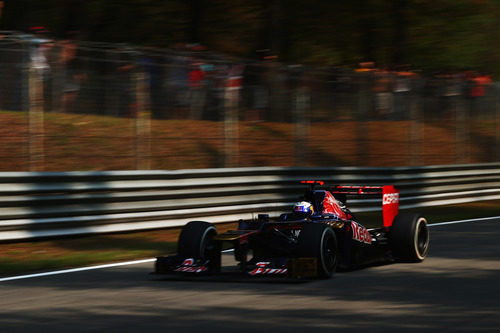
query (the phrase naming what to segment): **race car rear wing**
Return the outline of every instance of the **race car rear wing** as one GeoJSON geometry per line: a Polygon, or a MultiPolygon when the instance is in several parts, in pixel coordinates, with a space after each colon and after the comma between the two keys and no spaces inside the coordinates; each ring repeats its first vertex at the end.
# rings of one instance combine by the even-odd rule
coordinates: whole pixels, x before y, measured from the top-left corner
{"type": "MultiPolygon", "coordinates": [[[[350,186],[336,185],[328,188],[332,194],[346,195],[378,195],[382,194],[383,225],[386,227],[392,226],[393,221],[399,211],[399,191],[393,185],[375,186],[350,186]]],[[[317,185],[324,186],[324,181],[318,181],[309,180],[301,182],[312,186],[317,185]]]]}
{"type": "Polygon", "coordinates": [[[331,188],[332,194],[342,194],[359,195],[382,194],[383,225],[386,227],[392,226],[393,221],[398,213],[399,209],[399,191],[393,185],[375,186],[344,186],[338,185],[331,188]]]}

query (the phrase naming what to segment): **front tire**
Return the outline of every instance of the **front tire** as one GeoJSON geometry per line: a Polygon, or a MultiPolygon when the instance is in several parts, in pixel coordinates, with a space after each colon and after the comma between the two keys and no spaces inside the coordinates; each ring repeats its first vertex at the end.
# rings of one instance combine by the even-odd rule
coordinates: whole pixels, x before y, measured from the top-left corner
{"type": "Polygon", "coordinates": [[[427,255],[429,246],[429,230],[426,219],[419,214],[411,213],[401,213],[396,216],[389,233],[389,239],[394,256],[399,260],[406,262],[420,262],[424,260],[427,255]]]}
{"type": "Polygon", "coordinates": [[[317,259],[317,274],[319,278],[330,278],[335,272],[338,260],[338,249],[336,235],[332,228],[325,224],[319,223],[305,223],[299,235],[297,247],[297,253],[299,257],[308,257],[317,259]]]}
{"type": "Polygon", "coordinates": [[[193,258],[205,260],[214,260],[216,257],[216,247],[213,241],[213,237],[218,234],[214,225],[210,223],[201,221],[191,221],[183,227],[178,240],[178,255],[185,258],[193,258]]]}

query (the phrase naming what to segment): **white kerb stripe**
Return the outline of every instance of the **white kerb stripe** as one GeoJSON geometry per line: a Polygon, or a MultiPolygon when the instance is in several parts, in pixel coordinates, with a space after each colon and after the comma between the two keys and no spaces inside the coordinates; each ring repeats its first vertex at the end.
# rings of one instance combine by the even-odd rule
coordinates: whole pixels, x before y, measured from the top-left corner
{"type": "Polygon", "coordinates": [[[452,221],[447,222],[433,223],[428,225],[429,227],[445,225],[454,224],[464,223],[477,222],[481,222],[493,220],[498,219],[500,219],[500,216],[497,216],[493,217],[477,218],[464,220],[452,221]]]}
{"type": "Polygon", "coordinates": [[[154,262],[157,258],[151,258],[147,259],[132,261],[117,263],[99,265],[79,268],[61,270],[49,272],[32,274],[19,276],[8,277],[4,278],[0,278],[0,282],[15,280],[31,278],[62,274],[72,273],[76,272],[92,270],[108,268],[121,266],[138,264],[145,263],[154,262]]]}

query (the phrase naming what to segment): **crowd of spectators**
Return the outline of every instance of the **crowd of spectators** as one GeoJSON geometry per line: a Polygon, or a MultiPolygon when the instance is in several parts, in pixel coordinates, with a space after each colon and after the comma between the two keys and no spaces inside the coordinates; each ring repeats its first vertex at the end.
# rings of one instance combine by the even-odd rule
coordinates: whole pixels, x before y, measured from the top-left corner
{"type": "Polygon", "coordinates": [[[374,99],[373,108],[373,116],[378,119],[408,119],[410,115],[410,108],[412,103],[417,103],[421,108],[426,118],[431,120],[448,119],[453,118],[458,108],[463,108],[471,118],[484,118],[494,114],[498,92],[491,75],[472,70],[460,71],[445,71],[425,76],[418,72],[402,68],[391,70],[374,68],[373,63],[362,63],[355,72],[362,73],[371,73],[371,85],[374,99]]]}
{"type": "Polygon", "coordinates": [[[53,40],[45,27],[33,27],[28,34],[9,32],[0,32],[0,110],[26,110],[29,105],[29,71],[33,69],[42,79],[44,87],[44,108],[46,112],[87,113],[134,118],[137,113],[139,92],[145,92],[146,109],[150,109],[154,118],[185,118],[216,121],[223,119],[229,96],[236,96],[240,119],[251,120],[288,121],[294,117],[298,93],[307,103],[306,111],[311,113],[311,118],[336,120],[345,119],[401,120],[411,118],[415,105],[427,119],[441,119],[453,117],[458,107],[465,107],[471,117],[487,117],[495,110],[499,87],[493,83],[491,75],[474,71],[444,72],[428,75],[406,68],[380,69],[370,62],[362,63],[354,70],[342,68],[326,69],[284,64],[264,50],[253,60],[232,58],[210,52],[200,45],[180,45],[172,49],[137,48],[129,45],[80,42],[77,31],[68,33],[64,40],[53,40]]]}

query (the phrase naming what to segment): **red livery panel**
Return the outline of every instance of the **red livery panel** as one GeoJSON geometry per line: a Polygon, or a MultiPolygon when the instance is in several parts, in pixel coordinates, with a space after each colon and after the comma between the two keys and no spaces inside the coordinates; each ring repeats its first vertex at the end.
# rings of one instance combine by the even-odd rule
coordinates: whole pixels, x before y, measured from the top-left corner
{"type": "Polygon", "coordinates": [[[383,186],[382,193],[382,199],[383,221],[383,225],[386,227],[390,227],[392,224],[394,219],[398,213],[399,209],[399,192],[394,186],[390,185],[385,185],[387,186],[383,186]]]}

